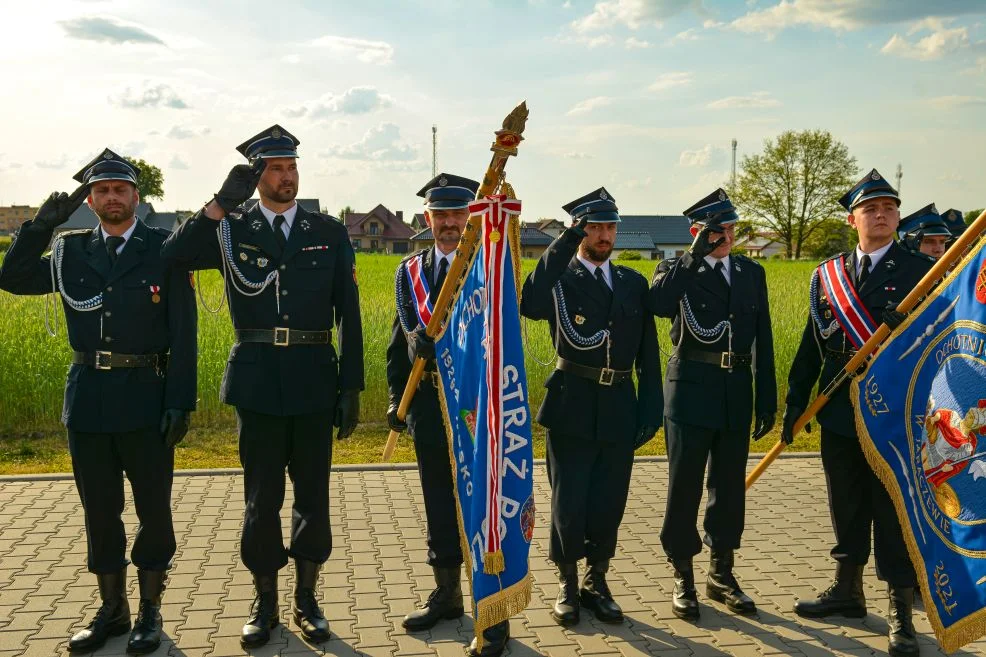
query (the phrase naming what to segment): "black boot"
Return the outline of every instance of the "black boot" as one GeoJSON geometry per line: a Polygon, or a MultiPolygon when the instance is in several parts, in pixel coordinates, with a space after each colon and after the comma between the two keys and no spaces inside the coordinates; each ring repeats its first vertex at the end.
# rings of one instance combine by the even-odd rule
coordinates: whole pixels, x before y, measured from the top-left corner
{"type": "Polygon", "coordinates": [[[240,642],[242,647],[247,648],[259,647],[267,643],[270,638],[270,631],[279,624],[279,615],[277,585],[277,576],[276,572],[272,574],[254,574],[256,595],[251,607],[251,615],[242,629],[240,642]]]}
{"type": "Polygon", "coordinates": [[[754,601],[742,591],[733,573],[734,555],[733,550],[713,550],[710,559],[710,569],[707,579],[707,595],[710,599],[725,604],[733,613],[746,614],[755,613],[756,609],[754,601]]]}
{"type": "Polygon", "coordinates": [[[162,592],[164,591],[167,571],[154,571],[138,570],[138,579],[140,594],[140,600],[137,618],[127,644],[127,653],[134,655],[142,655],[155,651],[161,643],[162,619],[160,612],[162,592]]]}
{"type": "Polygon", "coordinates": [[[672,610],[675,616],[687,620],[697,620],[700,615],[692,563],[691,559],[668,559],[674,569],[674,585],[672,601],[672,610]]]}
{"type": "Polygon", "coordinates": [[[481,650],[477,650],[477,640],[474,638],[470,645],[468,653],[470,657],[499,657],[503,652],[510,635],[509,628],[509,621],[504,621],[483,631],[483,637],[484,643],[481,650]]]}
{"type": "Polygon", "coordinates": [[[801,616],[811,618],[819,618],[837,614],[852,618],[861,618],[867,615],[866,603],[863,591],[862,582],[863,566],[859,566],[838,562],[834,583],[816,599],[808,600],[800,600],[795,604],[794,611],[801,616]]]}
{"type": "Polygon", "coordinates": [[[919,655],[919,646],[912,620],[912,612],[914,596],[914,589],[909,587],[898,587],[888,586],[889,601],[887,621],[889,626],[889,654],[893,657],[913,657],[919,655]]]}
{"type": "Polygon", "coordinates": [[[329,625],[318,604],[315,592],[317,586],[320,564],[302,559],[295,559],[296,571],[296,582],[293,607],[293,616],[295,623],[301,630],[303,636],[310,642],[318,643],[328,640],[330,636],[329,625]]]}
{"type": "Polygon", "coordinates": [[[99,592],[102,603],[88,627],[74,635],[69,642],[69,651],[93,651],[101,648],[109,637],[121,635],[131,630],[130,611],[125,589],[127,568],[114,573],[96,575],[99,592]]]}
{"type": "Polygon", "coordinates": [[[588,564],[588,569],[583,579],[580,594],[581,604],[594,612],[598,620],[608,623],[622,623],[624,619],[622,610],[613,598],[605,578],[609,565],[609,559],[588,564]]]}
{"type": "Polygon", "coordinates": [[[557,563],[559,578],[559,592],[551,613],[552,618],[561,626],[570,626],[578,623],[580,618],[580,597],[577,564],[557,563]]]}
{"type": "Polygon", "coordinates": [[[453,568],[433,567],[436,588],[432,591],[423,607],[412,612],[405,616],[401,625],[408,631],[423,631],[432,628],[441,620],[447,620],[456,619],[464,615],[461,586],[461,569],[459,565],[453,568]]]}

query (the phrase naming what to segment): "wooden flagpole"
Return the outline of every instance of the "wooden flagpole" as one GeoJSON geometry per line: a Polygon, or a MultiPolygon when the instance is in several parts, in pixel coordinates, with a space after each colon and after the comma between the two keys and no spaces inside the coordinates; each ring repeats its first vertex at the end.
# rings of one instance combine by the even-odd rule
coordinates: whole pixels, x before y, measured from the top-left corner
{"type": "MultiPolygon", "coordinates": [[[[469,220],[461,237],[456,253],[434,306],[432,316],[426,327],[426,334],[433,338],[439,333],[467,272],[465,268],[478,246],[482,216],[474,215],[469,220]]],[[[502,124],[502,128],[495,133],[496,137],[491,147],[493,155],[477,192],[477,199],[496,192],[504,177],[504,168],[509,157],[517,155],[517,147],[523,139],[523,133],[529,113],[524,101],[507,115],[502,124]]],[[[403,421],[422,377],[426,362],[424,358],[416,358],[397,411],[398,420],[403,421]]],[[[391,460],[400,433],[391,429],[381,458],[384,462],[391,460]]]]}
{"type": "MultiPolygon", "coordinates": [[[[901,301],[896,310],[902,313],[908,313],[920,303],[930,290],[965,254],[966,250],[986,229],[986,211],[984,211],[959,237],[946,252],[925,275],[914,289],[901,301]]],[[[885,324],[881,324],[875,332],[825,388],[817,396],[809,407],[796,421],[791,434],[796,436],[824,406],[839,387],[859,369],[870,355],[891,334],[891,329],[885,324]]],[[[786,447],[786,443],[781,440],[770,450],[747,476],[745,485],[748,490],[786,447]]]]}

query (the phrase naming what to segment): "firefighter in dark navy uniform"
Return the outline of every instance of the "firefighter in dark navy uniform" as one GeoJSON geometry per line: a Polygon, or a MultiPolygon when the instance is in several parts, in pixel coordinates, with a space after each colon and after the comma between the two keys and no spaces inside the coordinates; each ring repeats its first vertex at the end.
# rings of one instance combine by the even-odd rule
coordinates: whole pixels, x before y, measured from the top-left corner
{"type": "Polygon", "coordinates": [[[929,204],[901,220],[897,232],[901,246],[912,252],[921,253],[935,260],[939,259],[944,254],[953,238],[948,226],[933,204],[929,204]]]}
{"type": "MultiPolygon", "coordinates": [[[[872,531],[878,578],[889,583],[889,652],[896,656],[918,655],[919,648],[911,618],[916,578],[890,497],[867,463],[859,443],[848,385],[841,385],[817,415],[821,430],[821,453],[836,541],[830,553],[836,562],[835,582],[816,599],[798,601],[794,610],[801,616],[816,618],[834,615],[863,618],[867,613],[862,583],[863,568],[869,558],[872,531]]],[[[811,282],[809,317],[789,374],[782,440],[793,442],[793,425],[807,407],[816,384],[823,390],[845,366],[858,348],[841,328],[831,299],[819,281],[822,267],[831,261],[843,266],[831,268],[847,288],[854,288],[868,316],[896,328],[904,318],[894,309],[933,265],[933,258],[901,247],[893,239],[900,220],[898,192],[875,169],[866,175],[839,201],[849,213],[848,222],[858,233],[859,244],[852,253],[837,255],[821,264],[811,282]]]]}
{"type": "Polygon", "coordinates": [[[558,566],[560,589],[551,615],[561,626],[579,622],[580,606],[589,607],[602,622],[621,623],[624,617],[607,584],[606,574],[617,547],[618,531],[626,505],[635,449],[653,437],[661,424],[663,407],[659,350],[654,319],[646,307],[647,281],[639,272],[610,261],[620,218],[615,201],[603,187],[564,206],[574,222],[547,249],[523,286],[521,313],[531,319],[548,320],[558,358],[556,368],[544,383],[547,390],[536,420],[547,429],[547,466],[552,493],[550,559],[558,566]],[[585,557],[588,569],[579,587],[578,562],[585,557]],[[632,374],[636,371],[639,389],[635,391],[632,374]]]}
{"type": "Polygon", "coordinates": [[[413,438],[426,511],[428,546],[428,563],[433,569],[436,585],[423,608],[406,615],[402,626],[411,631],[428,630],[440,620],[461,617],[464,612],[461,587],[461,567],[463,562],[448,440],[439,400],[432,342],[425,335],[425,326],[416,303],[433,304],[440,291],[452,262],[463,230],[469,218],[468,206],[475,198],[480,183],[463,177],[443,173],[428,182],[417,194],[426,200],[425,219],[432,231],[435,244],[404,259],[397,269],[395,284],[397,311],[387,352],[387,379],[390,398],[388,421],[391,429],[401,431],[409,427],[413,438]],[[427,358],[426,370],[413,399],[405,424],[397,420],[397,410],[417,354],[427,358]],[[415,296],[410,280],[411,275],[422,282],[419,289],[420,299],[415,296]]]}
{"type": "Polygon", "coordinates": [[[958,238],[965,230],[967,226],[964,220],[964,216],[962,212],[956,209],[950,209],[940,214],[953,239],[958,238]]]}
{"type": "Polygon", "coordinates": [[[669,493],[660,540],[674,571],[673,614],[691,620],[699,616],[692,561],[704,544],[696,528],[704,475],[708,464],[708,499],[704,522],[704,543],[710,547],[711,559],[706,585],[706,595],[737,613],[755,612],[755,602],[743,592],[733,573],[734,551],[740,547],[745,511],[745,475],[752,421],[756,422],[752,437],[757,441],[774,426],[777,400],[772,334],[764,268],[745,256],[730,254],[738,214],[725,192],[720,188],[684,212],[692,224],[693,245],[685,255],[660,262],[656,270],[650,296],[652,313],[672,319],[671,338],[675,348],[667,364],[664,414],[669,466],[669,493]]]}
{"type": "Polygon", "coordinates": [[[236,340],[230,352],[220,398],[236,408],[246,504],[241,550],[244,565],[253,573],[257,593],[240,641],[246,649],[265,644],[278,621],[277,573],[293,557],[296,569],[292,616],[305,638],[318,643],[329,638],[329,627],[315,597],[320,568],[332,551],[329,512],[329,482],[333,425],[339,428],[337,439],[345,439],[355,430],[359,414],[359,394],[364,385],[362,332],[354,253],[344,225],[328,216],[303,209],[295,200],[298,190],[297,139],[277,124],[236,148],[251,163],[234,166],[215,199],[181,226],[165,245],[164,256],[191,269],[215,268],[223,271],[236,340]],[[285,549],[281,529],[280,512],[285,492],[285,468],[294,485],[290,545],[285,549]],[[256,188],[261,198],[255,205],[238,207],[251,197],[256,188]],[[339,352],[332,346],[335,327],[339,352]]]}
{"type": "Polygon", "coordinates": [[[168,231],[149,227],[136,218],[138,169],[108,148],[74,177],[82,185],[70,196],[54,193],[16,234],[0,270],[0,288],[16,294],[46,294],[57,290],[62,299],[73,357],[67,380],[62,420],[67,429],[74,475],[85,515],[89,570],[96,575],[102,605],[87,628],[70,639],[69,650],[90,652],[101,647],[108,637],[131,631],[131,619],[126,590],[126,533],[121,517],[124,507],[124,473],[130,482],[139,523],[130,557],[138,569],[140,604],[127,649],[132,655],[152,652],[161,644],[161,599],[167,572],[176,549],[171,510],[174,446],[183,439],[196,403],[196,307],[188,272],[168,266],[159,255],[168,231]],[[43,255],[57,226],[65,223],[86,198],[100,222],[95,228],[56,235],[50,255],[43,255]]]}

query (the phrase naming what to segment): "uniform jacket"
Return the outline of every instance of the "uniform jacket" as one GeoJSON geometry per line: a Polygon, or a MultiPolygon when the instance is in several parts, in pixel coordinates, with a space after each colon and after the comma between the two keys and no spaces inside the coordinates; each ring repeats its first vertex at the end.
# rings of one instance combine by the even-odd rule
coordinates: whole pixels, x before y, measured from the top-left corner
{"type": "MultiPolygon", "coordinates": [[[[387,350],[387,367],[386,372],[389,395],[399,401],[403,394],[413,365],[413,356],[399,318],[395,312],[390,341],[387,350]]],[[[423,273],[428,281],[429,289],[433,290],[435,283],[434,260],[434,247],[429,247],[418,251],[403,259],[399,265],[396,274],[396,285],[400,286],[401,294],[394,300],[399,304],[403,303],[399,310],[414,330],[420,326],[414,307],[415,303],[408,281],[405,267],[407,262],[414,258],[423,256],[423,273]]],[[[423,379],[409,409],[411,416],[440,418],[441,414],[437,392],[429,379],[423,379]]],[[[445,441],[444,429],[439,435],[426,437],[445,441]]],[[[426,366],[426,371],[436,369],[432,360],[426,366]]]]}
{"type": "MultiPolygon", "coordinates": [[[[187,271],[169,266],[159,254],[168,232],[162,229],[150,228],[139,220],[112,268],[99,227],[65,234],[61,276],[67,295],[80,302],[103,293],[102,308],[86,312],[75,310],[63,303],[70,346],[77,352],[107,351],[128,354],[158,354],[170,352],[166,372],[148,368],[120,368],[100,371],[85,365],[70,365],[61,420],[70,429],[81,432],[126,432],[158,425],[163,408],[194,410],[196,405],[197,318],[194,294],[187,271]]],[[[53,292],[50,255],[43,255],[54,232],[31,221],[26,222],[16,234],[0,270],[0,288],[20,295],[38,295],[53,292]]]]}
{"type": "MultiPolygon", "coordinates": [[[[806,410],[817,382],[822,390],[844,367],[849,359],[839,354],[852,350],[853,346],[839,327],[826,338],[824,337],[810,313],[789,374],[786,404],[806,410]]],[[[895,308],[917,284],[935,262],[926,255],[907,251],[894,242],[874,268],[858,293],[871,316],[878,325],[882,322],[881,317],[888,304],[895,308]]],[[[856,436],[854,414],[847,385],[842,385],[818,414],[818,420],[822,427],[846,436],[856,436]]],[[[820,286],[817,312],[826,325],[833,320],[829,299],[825,298],[820,286]]],[[[851,254],[843,254],[850,280],[855,284],[857,262],[855,249],[851,254]]]]}
{"type": "Polygon", "coordinates": [[[548,378],[545,384],[547,390],[537,418],[539,423],[560,435],[588,441],[621,442],[634,440],[638,429],[643,426],[659,427],[663,424],[660,356],[654,319],[646,309],[647,283],[645,278],[633,269],[610,263],[613,283],[612,300],[575,256],[581,239],[571,227],[555,240],[544,253],[532,273],[526,279],[522,290],[521,313],[531,319],[548,320],[557,355],[585,367],[607,368],[607,349],[605,343],[587,350],[576,349],[566,340],[557,324],[554,288],[559,282],[561,290],[557,312],[567,320],[578,335],[589,337],[604,329],[611,331],[609,368],[620,370],[635,370],[639,387],[637,392],[631,379],[609,386],[557,369],[548,378]]]}
{"type": "MultiPolygon", "coordinates": [[[[344,225],[326,215],[308,212],[299,206],[283,254],[269,223],[256,204],[247,211],[228,214],[233,262],[246,280],[261,283],[273,270],[279,273],[279,285],[272,283],[260,294],[246,297],[230,283],[234,278],[240,289],[247,289],[227,264],[224,273],[232,323],[235,329],[271,329],[278,327],[311,331],[336,329],[339,356],[332,344],[281,346],[259,343],[233,343],[221,387],[222,402],[259,413],[282,416],[331,411],[341,390],[362,390],[364,386],[362,332],[354,253],[344,225]]],[[[223,269],[217,231],[220,223],[200,214],[186,221],[165,243],[162,256],[179,266],[192,269],[223,269]]]]}
{"type": "Polygon", "coordinates": [[[765,273],[761,265],[744,256],[730,255],[730,284],[703,260],[696,263],[688,253],[680,257],[664,260],[657,267],[648,299],[649,307],[654,314],[672,319],[671,337],[675,350],[667,365],[665,391],[665,415],[677,422],[715,429],[748,430],[753,415],[776,414],[777,393],[772,334],[765,273]],[[700,341],[682,313],[689,307],[699,329],[711,330],[722,322],[729,322],[732,332],[731,350],[736,354],[754,354],[753,366],[735,367],[730,370],[714,364],[679,358],[678,352],[699,351],[718,353],[730,351],[728,333],[724,332],[713,341],[713,335],[704,336],[710,343],[700,341]]]}

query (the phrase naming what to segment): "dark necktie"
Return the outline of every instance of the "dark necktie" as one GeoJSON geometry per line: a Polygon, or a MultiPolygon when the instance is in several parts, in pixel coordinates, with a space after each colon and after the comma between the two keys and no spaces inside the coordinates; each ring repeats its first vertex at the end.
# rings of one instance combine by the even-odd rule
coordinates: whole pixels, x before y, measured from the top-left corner
{"type": "Polygon", "coordinates": [[[105,241],[107,252],[112,266],[116,263],[118,255],[117,250],[126,240],[121,236],[108,236],[105,241]]]}
{"type": "Polygon", "coordinates": [[[602,269],[601,267],[597,267],[594,275],[599,284],[604,292],[609,296],[612,294],[612,290],[607,283],[602,269]]]}
{"type": "Polygon", "coordinates": [[[433,302],[436,300],[439,294],[447,276],[449,263],[448,259],[443,257],[440,261],[438,273],[435,284],[432,288],[430,297],[433,302]]]}
{"type": "Polygon", "coordinates": [[[720,276],[723,282],[725,282],[728,287],[729,282],[726,276],[725,271],[725,267],[722,261],[720,260],[715,263],[714,269],[720,276]]]}
{"type": "Polygon", "coordinates": [[[286,245],[287,239],[282,228],[282,227],[285,222],[285,217],[281,215],[276,215],[273,221],[273,229],[275,238],[281,250],[283,251],[286,245]]]}
{"type": "Polygon", "coordinates": [[[857,279],[857,288],[861,288],[870,275],[870,271],[871,259],[869,255],[864,254],[860,260],[860,270],[857,279]]]}

